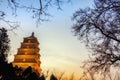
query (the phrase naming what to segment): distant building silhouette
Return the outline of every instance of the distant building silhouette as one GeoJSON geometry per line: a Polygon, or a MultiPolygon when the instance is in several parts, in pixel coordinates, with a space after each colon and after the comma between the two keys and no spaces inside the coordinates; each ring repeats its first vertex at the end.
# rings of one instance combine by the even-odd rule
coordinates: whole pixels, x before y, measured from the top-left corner
{"type": "Polygon", "coordinates": [[[13,63],[12,63],[14,67],[17,66],[23,68],[21,69],[25,69],[30,66],[31,66],[32,70],[38,74],[42,73],[41,72],[40,64],[41,64],[40,60],[40,56],[39,51],[40,51],[39,47],[39,43],[37,39],[34,35],[34,31],[30,37],[25,37],[22,43],[21,42],[21,46],[19,49],[18,47],[18,51],[16,55],[15,56],[13,63]]]}

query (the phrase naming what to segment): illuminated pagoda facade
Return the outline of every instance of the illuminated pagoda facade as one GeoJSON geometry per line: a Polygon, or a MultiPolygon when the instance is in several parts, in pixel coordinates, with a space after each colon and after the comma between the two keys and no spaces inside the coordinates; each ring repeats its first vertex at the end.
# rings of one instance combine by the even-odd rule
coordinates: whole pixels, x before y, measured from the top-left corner
{"type": "Polygon", "coordinates": [[[38,74],[42,73],[41,72],[40,64],[41,64],[40,60],[40,56],[39,51],[40,51],[39,47],[39,43],[37,39],[34,35],[34,33],[31,33],[33,34],[29,37],[24,38],[23,42],[21,43],[21,47],[19,48],[18,49],[17,55],[16,53],[13,63],[14,68],[16,66],[23,68],[21,69],[25,69],[30,66],[31,66],[33,71],[34,71],[38,74]]]}

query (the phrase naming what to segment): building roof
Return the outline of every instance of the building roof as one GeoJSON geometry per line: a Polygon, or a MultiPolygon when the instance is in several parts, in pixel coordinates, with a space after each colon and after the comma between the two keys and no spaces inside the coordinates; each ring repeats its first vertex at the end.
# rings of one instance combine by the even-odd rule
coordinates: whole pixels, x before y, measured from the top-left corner
{"type": "Polygon", "coordinates": [[[28,42],[28,40],[31,40],[32,43],[39,43],[37,38],[34,36],[34,32],[32,32],[31,36],[27,37],[24,38],[24,42],[28,42]]]}

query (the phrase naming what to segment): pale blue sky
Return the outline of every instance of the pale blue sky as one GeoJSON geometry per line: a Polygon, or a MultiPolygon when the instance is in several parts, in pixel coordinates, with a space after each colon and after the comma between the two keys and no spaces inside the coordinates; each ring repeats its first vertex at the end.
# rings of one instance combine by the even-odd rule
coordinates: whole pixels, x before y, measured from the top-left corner
{"type": "MultiPolygon", "coordinates": [[[[10,54],[12,54],[9,58],[10,62],[13,58],[13,54],[16,54],[17,52],[17,48],[21,47],[20,46],[20,44],[23,40],[23,37],[27,37],[30,36],[33,31],[35,32],[35,35],[38,39],[40,43],[40,47],[41,51],[40,50],[41,58],[41,62],[42,62],[41,66],[43,70],[53,69],[57,70],[58,69],[62,71],[80,72],[80,67],[83,61],[88,59],[88,52],[84,45],[85,44],[80,43],[80,42],[76,36],[74,36],[74,32],[73,34],[71,28],[73,24],[73,23],[71,20],[72,14],[77,10],[80,8],[84,8],[89,6],[93,6],[93,0],[72,0],[72,2],[68,4],[63,4],[62,7],[63,10],[62,11],[58,10],[55,8],[51,8],[49,11],[53,17],[51,17],[49,22],[44,22],[39,25],[39,27],[36,27],[35,20],[32,19],[30,15],[22,10],[18,10],[17,12],[18,16],[17,17],[13,17],[8,14],[8,19],[15,20],[19,22],[20,26],[18,29],[14,30],[15,34],[11,32],[9,32],[10,37],[11,41],[11,49],[10,54]]],[[[11,14],[9,11],[8,12],[11,14]]],[[[3,25],[2,23],[1,26],[3,25]]]]}

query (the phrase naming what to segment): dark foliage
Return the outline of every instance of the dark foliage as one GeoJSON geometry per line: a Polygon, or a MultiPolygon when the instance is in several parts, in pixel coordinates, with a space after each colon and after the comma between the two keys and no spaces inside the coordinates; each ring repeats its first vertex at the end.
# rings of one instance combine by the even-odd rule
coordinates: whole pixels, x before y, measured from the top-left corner
{"type": "Polygon", "coordinates": [[[9,64],[6,62],[0,62],[0,67],[1,65],[0,70],[0,76],[2,76],[1,80],[14,80],[16,78],[14,72],[12,65],[13,64],[9,64]]]}
{"type": "Polygon", "coordinates": [[[26,77],[32,73],[32,68],[30,66],[23,72],[22,76],[25,77],[26,77]]]}
{"type": "Polygon", "coordinates": [[[31,73],[27,79],[30,80],[34,80],[32,79],[37,80],[41,80],[38,75],[34,72],[32,73],[31,73]]]}
{"type": "Polygon", "coordinates": [[[9,48],[9,43],[10,41],[7,34],[7,30],[4,28],[0,28],[0,62],[5,62],[6,60],[7,54],[9,50],[10,46],[9,48]]]}
{"type": "Polygon", "coordinates": [[[12,64],[9,64],[5,62],[2,63],[0,63],[1,67],[0,68],[0,73],[1,79],[0,80],[45,80],[45,79],[44,75],[41,76],[37,75],[34,71],[33,73],[31,69],[33,68],[29,67],[25,70],[23,71],[22,69],[15,67],[12,66],[12,64]],[[17,72],[17,73],[16,74],[16,72],[17,72]]]}
{"type": "Polygon", "coordinates": [[[45,80],[45,76],[43,75],[41,75],[40,80],[45,80]]]}
{"type": "Polygon", "coordinates": [[[95,6],[94,4],[94,8],[79,9],[79,10],[75,12],[73,16],[73,19],[75,22],[74,26],[73,24],[73,29],[75,33],[75,35],[79,36],[79,39],[84,42],[85,42],[87,47],[91,49],[93,52],[92,56],[88,62],[83,66],[86,67],[95,72],[100,72],[100,70],[104,71],[105,72],[109,72],[111,65],[115,66],[119,66],[120,64],[120,29],[120,0],[94,0],[95,6]]]}
{"type": "Polygon", "coordinates": [[[52,74],[50,77],[50,80],[58,80],[56,76],[52,74]]]}

